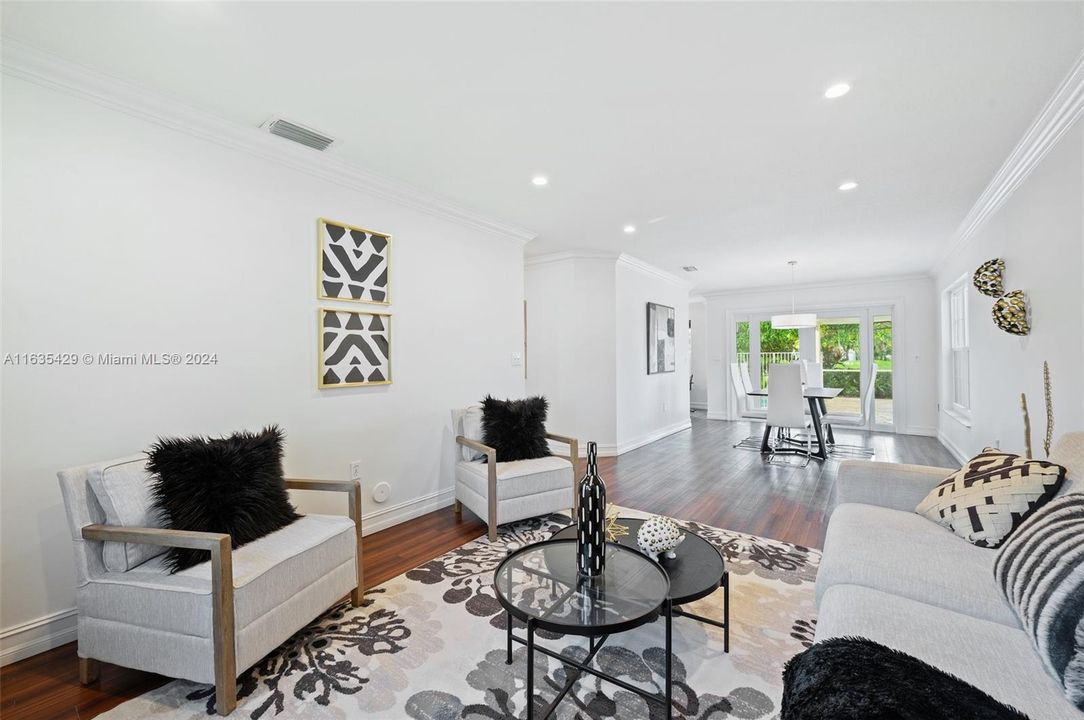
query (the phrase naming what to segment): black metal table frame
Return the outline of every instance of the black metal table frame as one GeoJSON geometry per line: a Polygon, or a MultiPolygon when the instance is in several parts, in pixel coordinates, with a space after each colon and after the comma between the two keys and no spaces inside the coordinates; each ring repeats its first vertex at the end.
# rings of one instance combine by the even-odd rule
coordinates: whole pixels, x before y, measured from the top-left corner
{"type": "Polygon", "coordinates": [[[720,580],[719,584],[704,592],[686,598],[682,598],[680,602],[672,601],[671,610],[672,615],[693,619],[719,628],[724,631],[724,653],[729,653],[730,631],[729,617],[730,613],[730,593],[729,572],[724,566],[724,571],[720,580]],[[677,609],[677,606],[691,603],[713,594],[720,586],[723,590],[723,622],[693,613],[677,609]]]}
{"type": "MultiPolygon", "coordinates": [[[[652,693],[589,665],[613,632],[622,632],[626,630],[611,631],[598,635],[581,635],[589,638],[589,652],[582,662],[538,645],[534,639],[538,621],[533,618],[526,620],[527,636],[523,638],[513,633],[513,615],[506,610],[507,636],[507,649],[506,664],[513,664],[512,653],[513,641],[525,645],[527,649],[527,676],[526,680],[527,720],[534,720],[534,652],[540,652],[575,669],[559,692],[541,714],[541,720],[547,720],[585,672],[667,708],[666,718],[672,718],[672,607],[668,598],[659,613],[665,618],[665,669],[664,694],[652,693]]],[[[646,624],[655,620],[657,616],[639,624],[646,624]]],[[[566,631],[561,634],[579,634],[566,631]]]]}
{"type": "MultiPolygon", "coordinates": [[[[730,624],[729,619],[729,571],[724,569],[719,584],[702,593],[683,599],[681,604],[688,604],[711,594],[721,586],[724,592],[723,622],[678,609],[669,597],[663,603],[657,614],[650,614],[636,621],[607,627],[607,633],[593,634],[572,632],[567,626],[547,624],[535,618],[518,618],[526,624],[527,638],[521,637],[513,633],[513,621],[515,616],[498,592],[498,600],[505,606],[507,643],[506,650],[506,664],[513,664],[513,643],[517,642],[527,647],[527,676],[526,680],[527,720],[534,720],[534,652],[538,651],[564,664],[574,667],[575,671],[542,714],[541,720],[547,720],[585,672],[665,707],[668,719],[673,717],[672,692],[672,622],[674,616],[686,617],[724,629],[724,652],[729,653],[730,624]],[[665,618],[665,690],[661,695],[649,692],[600,670],[588,666],[612,633],[625,632],[655,620],[660,613],[665,618]],[[589,652],[583,661],[578,661],[536,644],[534,634],[539,625],[544,629],[565,635],[577,635],[589,638],[589,652]]],[[[544,573],[533,571],[555,582],[563,582],[544,573]]],[[[666,568],[660,565],[664,573],[666,568]]]]}

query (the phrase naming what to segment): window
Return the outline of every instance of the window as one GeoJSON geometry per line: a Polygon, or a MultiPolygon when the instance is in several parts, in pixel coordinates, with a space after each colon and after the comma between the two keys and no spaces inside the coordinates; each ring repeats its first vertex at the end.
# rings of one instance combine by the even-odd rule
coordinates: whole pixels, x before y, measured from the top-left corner
{"type": "Polygon", "coordinates": [[[945,301],[947,308],[948,382],[947,397],[952,413],[967,419],[970,410],[969,353],[967,284],[965,275],[946,290],[945,301]]]}

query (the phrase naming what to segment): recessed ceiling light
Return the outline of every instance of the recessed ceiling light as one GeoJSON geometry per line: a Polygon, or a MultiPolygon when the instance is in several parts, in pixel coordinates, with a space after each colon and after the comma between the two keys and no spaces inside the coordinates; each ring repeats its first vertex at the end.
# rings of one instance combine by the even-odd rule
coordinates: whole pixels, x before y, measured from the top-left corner
{"type": "Polygon", "coordinates": [[[624,226],[623,231],[627,234],[631,234],[636,232],[636,227],[631,224],[624,226]]]}
{"type": "Polygon", "coordinates": [[[843,96],[850,92],[851,86],[846,83],[837,83],[827,88],[824,93],[824,97],[830,99],[835,99],[843,96]]]}
{"type": "Polygon", "coordinates": [[[854,181],[846,181],[841,183],[838,187],[839,190],[844,192],[853,190],[858,187],[858,183],[854,181]]]}
{"type": "Polygon", "coordinates": [[[533,185],[540,187],[548,185],[548,178],[543,175],[535,175],[531,181],[533,185]]]}

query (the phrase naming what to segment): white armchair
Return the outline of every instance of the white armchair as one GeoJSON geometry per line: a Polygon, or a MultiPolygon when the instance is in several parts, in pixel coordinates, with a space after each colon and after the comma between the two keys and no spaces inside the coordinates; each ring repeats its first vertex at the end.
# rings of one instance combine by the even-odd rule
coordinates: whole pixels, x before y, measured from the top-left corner
{"type": "MultiPolygon", "coordinates": [[[[497,536],[496,526],[523,519],[574,508],[576,479],[573,461],[557,456],[497,463],[495,449],[481,443],[481,406],[452,410],[453,431],[456,437],[455,495],[454,512],[460,513],[463,505],[488,523],[488,540],[495,541],[497,536]]],[[[546,438],[568,445],[571,459],[578,458],[578,443],[577,439],[546,432],[546,438]]]]}
{"type": "Polygon", "coordinates": [[[102,661],[168,676],[215,685],[217,713],[228,716],[236,706],[236,677],[348,594],[355,608],[361,604],[363,591],[360,488],[357,481],[285,480],[290,489],[343,492],[348,498],[348,516],[307,515],[279,530],[234,550],[227,534],[105,524],[108,516],[89,479],[92,472],[108,480],[110,475],[124,483],[140,483],[146,474],[146,456],[138,455],[120,460],[62,470],[58,475],[74,546],[77,576],[79,680],[85,685],[96,681],[102,661]],[[212,560],[170,575],[148,545],[209,550],[212,560]],[[117,557],[138,564],[117,568],[117,557]]]}

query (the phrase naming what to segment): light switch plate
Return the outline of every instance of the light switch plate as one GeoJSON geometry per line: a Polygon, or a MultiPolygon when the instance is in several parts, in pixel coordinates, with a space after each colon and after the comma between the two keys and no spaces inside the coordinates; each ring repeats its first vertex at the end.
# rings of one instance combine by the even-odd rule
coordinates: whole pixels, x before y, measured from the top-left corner
{"type": "Polygon", "coordinates": [[[511,355],[511,366],[522,366],[522,353],[518,352],[512,352],[511,355]]]}

